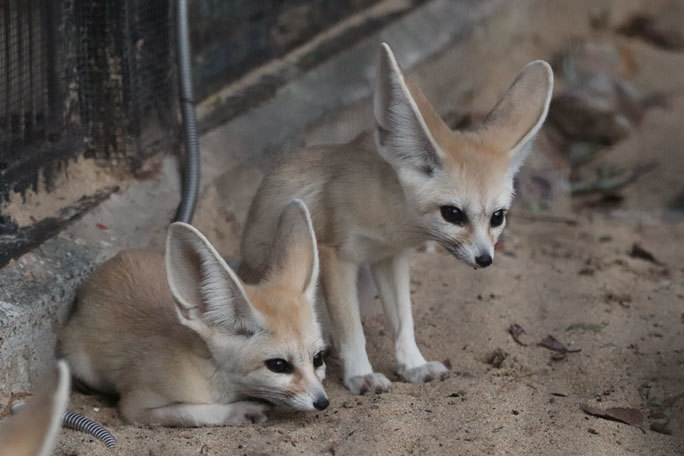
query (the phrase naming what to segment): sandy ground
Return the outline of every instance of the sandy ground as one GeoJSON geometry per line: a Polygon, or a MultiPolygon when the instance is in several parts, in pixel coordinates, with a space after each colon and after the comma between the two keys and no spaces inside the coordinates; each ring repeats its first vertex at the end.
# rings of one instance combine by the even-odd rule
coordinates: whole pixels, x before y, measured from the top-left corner
{"type": "MultiPolygon", "coordinates": [[[[684,390],[684,223],[680,213],[664,212],[684,191],[684,78],[684,54],[608,31],[587,38],[616,46],[631,65],[619,74],[646,92],[662,94],[667,102],[647,110],[626,138],[607,148],[578,172],[588,176],[601,167],[618,165],[625,170],[651,160],[659,167],[617,193],[625,199],[610,207],[587,207],[601,194],[579,199],[557,194],[552,218],[521,205],[511,216],[504,241],[492,268],[476,272],[440,251],[417,253],[412,264],[412,285],[417,340],[427,358],[449,362],[453,375],[441,383],[422,385],[403,384],[394,373],[390,337],[377,302],[365,320],[369,354],[374,367],[394,381],[394,392],[382,396],[354,397],[341,385],[341,370],[334,359],[328,360],[329,370],[325,384],[332,405],[320,413],[275,412],[265,424],[242,428],[150,429],[127,426],[119,420],[114,406],[96,397],[72,394],[72,410],[97,419],[119,438],[118,449],[109,450],[89,436],[64,429],[60,438],[56,455],[425,454],[484,455],[665,455],[684,454],[684,399],[676,400],[684,390]],[[586,415],[579,407],[585,403],[599,408],[630,407],[639,410],[646,419],[639,427],[586,415]],[[536,344],[551,334],[575,352],[553,360],[553,352],[536,344]],[[629,255],[635,242],[654,255],[656,262],[629,255]],[[517,344],[507,330],[514,323],[525,329],[517,344]],[[666,421],[671,435],[651,431],[651,423],[666,421]]],[[[200,227],[227,252],[234,251],[246,204],[236,205],[234,211],[208,210],[224,192],[214,187],[205,195],[198,214],[200,227]]],[[[464,108],[476,110],[491,103],[494,91],[485,91],[464,108]]],[[[484,88],[506,85],[493,77],[484,88]]],[[[536,51],[553,54],[542,46],[537,38],[536,51]]],[[[259,174],[242,174],[243,179],[254,180],[259,174]]],[[[551,34],[555,24],[546,24],[546,33],[551,34]]]]}
{"type": "Polygon", "coordinates": [[[325,385],[332,404],[324,413],[278,414],[265,424],[246,428],[172,429],[140,429],[122,425],[111,405],[75,393],[71,407],[100,421],[119,437],[119,449],[110,452],[87,436],[66,430],[60,440],[58,455],[113,454],[187,455],[208,454],[505,454],[668,455],[684,453],[684,400],[670,407],[672,436],[655,433],[645,423],[641,428],[585,415],[579,405],[635,407],[648,414],[650,410],[643,392],[646,384],[661,400],[684,392],[684,275],[682,250],[676,246],[684,237],[684,225],[637,226],[599,217],[578,217],[578,225],[513,219],[505,247],[494,268],[475,272],[440,252],[418,254],[413,263],[413,283],[417,340],[427,357],[451,362],[453,376],[438,384],[416,385],[401,383],[393,372],[391,345],[378,304],[365,322],[370,358],[376,369],[395,381],[393,394],[370,397],[354,397],[341,386],[341,371],[333,359],[325,385]],[[552,352],[535,344],[550,334],[580,353],[569,353],[563,360],[551,360],[552,352]],[[628,256],[633,241],[650,249],[663,266],[628,256]],[[506,329],[515,322],[527,330],[520,338],[526,347],[516,344],[506,329]],[[487,363],[491,353],[500,349],[505,355],[499,368],[487,363]],[[567,329],[581,323],[580,329],[567,329]]]}

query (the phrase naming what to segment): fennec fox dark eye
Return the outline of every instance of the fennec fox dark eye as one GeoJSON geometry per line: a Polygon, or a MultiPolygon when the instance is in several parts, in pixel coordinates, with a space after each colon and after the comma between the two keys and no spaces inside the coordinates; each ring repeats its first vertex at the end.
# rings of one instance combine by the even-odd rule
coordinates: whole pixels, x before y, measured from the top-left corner
{"type": "Polygon", "coordinates": [[[313,358],[313,364],[315,368],[318,368],[322,366],[323,364],[323,356],[322,352],[319,352],[315,354],[313,358]]]}
{"type": "Polygon", "coordinates": [[[491,218],[490,222],[492,227],[496,227],[500,226],[503,222],[505,218],[505,214],[504,210],[496,210],[498,211],[494,212],[491,218]]]}
{"type": "Polygon", "coordinates": [[[293,367],[290,363],[283,359],[277,358],[279,359],[270,359],[264,362],[268,369],[276,373],[289,374],[293,372],[293,367]]]}
{"type": "Polygon", "coordinates": [[[464,212],[458,208],[453,206],[441,206],[440,209],[442,216],[447,222],[462,226],[468,222],[468,218],[464,212]]]}

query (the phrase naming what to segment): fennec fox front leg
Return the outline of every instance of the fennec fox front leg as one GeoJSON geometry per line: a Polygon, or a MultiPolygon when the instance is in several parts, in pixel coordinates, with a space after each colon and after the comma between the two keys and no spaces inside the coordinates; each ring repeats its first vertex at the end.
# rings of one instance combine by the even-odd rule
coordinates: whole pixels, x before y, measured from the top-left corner
{"type": "Polygon", "coordinates": [[[140,407],[140,399],[150,404],[150,396],[154,395],[154,391],[143,391],[139,394],[130,394],[123,398],[119,406],[123,416],[130,422],[151,424],[160,426],[183,427],[192,427],[217,425],[240,426],[267,421],[266,413],[269,408],[266,404],[248,400],[225,404],[214,403],[208,404],[200,404],[184,403],[165,405],[158,407],[140,407]]]}
{"type": "Polygon", "coordinates": [[[319,269],[316,243],[308,212],[302,201],[291,201],[280,213],[270,244],[263,280],[256,286],[245,286],[204,236],[189,224],[173,223],[168,230],[165,256],[154,252],[124,252],[101,266],[79,290],[76,309],[60,338],[62,351],[71,365],[75,376],[95,390],[120,393],[119,409],[125,421],[138,424],[172,426],[239,425],[264,421],[270,403],[300,410],[323,410],[329,405],[322,383],[326,370],[322,355],[325,345],[315,313],[314,302],[319,269]]]}
{"type": "Polygon", "coordinates": [[[386,316],[389,322],[394,340],[395,358],[399,375],[408,382],[419,383],[445,379],[448,375],[448,369],[440,362],[427,362],[421,353],[415,341],[410,291],[410,280],[408,252],[403,252],[393,256],[376,262],[371,265],[372,274],[383,305],[386,316]]]}
{"type": "Polygon", "coordinates": [[[336,344],[343,365],[345,386],[352,392],[356,394],[376,394],[391,391],[391,382],[382,374],[374,373],[365,349],[366,343],[360,316],[360,309],[357,290],[357,279],[360,267],[355,263],[340,258],[336,250],[321,245],[319,250],[322,274],[321,280],[327,309],[332,324],[333,338],[336,344]]]}
{"type": "Polygon", "coordinates": [[[355,273],[370,269],[384,307],[394,339],[397,372],[404,380],[417,383],[443,379],[448,371],[440,362],[427,362],[415,342],[409,285],[408,253],[428,240],[434,242],[471,267],[484,268],[493,263],[495,245],[505,225],[507,212],[513,200],[513,180],[529,151],[531,143],[546,117],[553,87],[553,75],[548,63],[537,61],[525,66],[479,128],[465,131],[453,131],[443,122],[422,93],[405,78],[389,46],[383,44],[381,48],[373,106],[375,121],[372,129],[347,144],[312,148],[292,153],[266,175],[252,203],[242,239],[242,272],[260,278],[275,225],[275,215],[290,198],[301,198],[311,211],[321,254],[323,292],[332,323],[332,332],[344,366],[344,384],[354,393],[389,391],[386,377],[373,373],[366,353],[359,313],[355,273]]]}

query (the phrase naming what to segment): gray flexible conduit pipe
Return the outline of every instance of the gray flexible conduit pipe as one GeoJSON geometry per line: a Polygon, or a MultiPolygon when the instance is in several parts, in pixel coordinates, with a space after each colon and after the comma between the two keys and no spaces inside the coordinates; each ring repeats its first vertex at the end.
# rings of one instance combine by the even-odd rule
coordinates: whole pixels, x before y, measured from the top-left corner
{"type": "Polygon", "coordinates": [[[188,17],[187,8],[187,0],[177,0],[177,31],[180,98],[185,137],[185,157],[183,186],[181,202],[177,210],[175,220],[191,224],[198,196],[200,176],[200,156],[195,107],[195,103],[193,93],[191,67],[188,17]]]}

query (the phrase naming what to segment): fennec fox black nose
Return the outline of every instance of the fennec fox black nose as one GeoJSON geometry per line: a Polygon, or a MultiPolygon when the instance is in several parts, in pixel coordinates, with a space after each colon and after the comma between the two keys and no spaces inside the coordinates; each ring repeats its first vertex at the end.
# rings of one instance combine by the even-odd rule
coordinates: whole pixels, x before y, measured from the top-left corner
{"type": "Polygon", "coordinates": [[[475,258],[476,263],[481,267],[486,267],[492,264],[493,261],[491,256],[489,254],[485,253],[481,254],[475,258]]]}
{"type": "Polygon", "coordinates": [[[317,398],[313,405],[318,410],[322,410],[326,409],[329,405],[329,401],[326,396],[322,396],[318,398],[317,398]]]}

